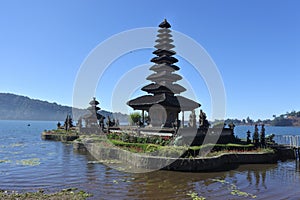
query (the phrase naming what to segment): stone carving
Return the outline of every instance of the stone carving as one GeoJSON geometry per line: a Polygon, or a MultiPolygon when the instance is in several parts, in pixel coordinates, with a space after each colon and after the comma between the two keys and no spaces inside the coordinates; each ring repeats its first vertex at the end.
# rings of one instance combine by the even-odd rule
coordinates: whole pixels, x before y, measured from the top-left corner
{"type": "Polygon", "coordinates": [[[199,120],[199,128],[208,129],[210,125],[207,119],[207,117],[205,113],[201,110],[200,109],[199,120]]]}
{"type": "Polygon", "coordinates": [[[195,110],[192,110],[192,111],[189,117],[189,124],[188,122],[189,127],[191,127],[195,128],[196,126],[196,117],[195,110]]]}
{"type": "Polygon", "coordinates": [[[247,144],[250,144],[251,142],[251,138],[250,140],[251,134],[251,133],[248,129],[247,134],[247,144]]]}

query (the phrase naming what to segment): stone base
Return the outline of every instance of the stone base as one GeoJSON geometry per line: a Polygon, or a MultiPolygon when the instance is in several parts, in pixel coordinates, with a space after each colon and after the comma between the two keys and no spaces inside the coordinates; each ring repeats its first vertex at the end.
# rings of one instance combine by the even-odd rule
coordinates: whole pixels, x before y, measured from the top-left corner
{"type": "Polygon", "coordinates": [[[89,151],[96,159],[101,160],[119,160],[134,168],[149,169],[161,169],[177,171],[192,172],[210,171],[223,170],[228,170],[228,165],[251,164],[257,164],[276,163],[278,159],[277,153],[254,153],[250,152],[238,153],[228,153],[213,157],[197,158],[175,158],[167,157],[151,156],[134,153],[115,147],[102,147],[98,144],[93,142],[83,143],[76,141],[74,145],[75,150],[83,149],[89,151]]]}

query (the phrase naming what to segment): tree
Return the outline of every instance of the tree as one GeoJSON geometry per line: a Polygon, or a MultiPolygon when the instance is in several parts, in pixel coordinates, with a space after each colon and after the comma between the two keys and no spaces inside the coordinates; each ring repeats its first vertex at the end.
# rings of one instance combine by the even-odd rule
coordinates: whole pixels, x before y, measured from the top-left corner
{"type": "Polygon", "coordinates": [[[249,124],[253,124],[254,121],[251,119],[250,119],[249,115],[246,119],[247,123],[249,124]]]}
{"type": "Polygon", "coordinates": [[[131,125],[136,124],[140,121],[141,121],[141,114],[138,112],[133,112],[135,113],[131,113],[130,116],[130,123],[133,124],[131,125]]]}
{"type": "Polygon", "coordinates": [[[266,142],[265,141],[265,131],[264,124],[262,124],[261,133],[260,134],[260,138],[261,146],[264,147],[265,147],[266,142]]]}
{"type": "Polygon", "coordinates": [[[254,146],[258,146],[259,140],[259,135],[258,131],[257,124],[255,124],[255,129],[253,135],[253,143],[256,145],[254,146]]]}

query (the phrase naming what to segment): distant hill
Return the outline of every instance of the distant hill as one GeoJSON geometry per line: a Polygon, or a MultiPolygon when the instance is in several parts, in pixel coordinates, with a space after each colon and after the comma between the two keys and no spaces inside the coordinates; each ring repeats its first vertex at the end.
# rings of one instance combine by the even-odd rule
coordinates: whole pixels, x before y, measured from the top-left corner
{"type": "MultiPolygon", "coordinates": [[[[28,97],[7,93],[0,93],[0,120],[34,120],[57,121],[64,121],[67,115],[72,113],[72,107],[60,105],[56,103],[50,103],[46,101],[36,100],[38,99],[32,99],[28,97]]],[[[105,116],[110,116],[117,119],[121,122],[128,122],[128,115],[120,113],[112,113],[107,111],[101,110],[99,113],[105,116]]],[[[84,114],[89,111],[82,109],[75,109],[77,113],[84,114]]]]}
{"type": "Polygon", "coordinates": [[[241,119],[226,119],[225,122],[227,124],[232,123],[236,125],[247,125],[262,124],[276,126],[300,126],[300,111],[292,111],[290,112],[286,112],[286,114],[282,114],[278,116],[274,115],[273,114],[273,119],[267,119],[261,120],[259,119],[256,121],[253,120],[248,117],[245,119],[239,120],[241,119]]]}

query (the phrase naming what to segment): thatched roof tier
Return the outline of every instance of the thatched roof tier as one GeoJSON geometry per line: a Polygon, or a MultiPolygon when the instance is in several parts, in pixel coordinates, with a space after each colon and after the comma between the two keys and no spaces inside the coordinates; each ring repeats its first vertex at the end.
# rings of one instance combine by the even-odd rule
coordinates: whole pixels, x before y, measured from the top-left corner
{"type": "Polygon", "coordinates": [[[153,50],[153,54],[154,54],[158,56],[165,56],[163,55],[167,56],[171,56],[176,54],[176,52],[172,50],[158,49],[154,51],[153,50]]]}
{"type": "Polygon", "coordinates": [[[177,74],[171,73],[168,71],[163,71],[156,73],[150,75],[145,79],[150,80],[154,82],[159,82],[163,81],[170,82],[175,82],[182,79],[182,77],[181,76],[177,74]]]}
{"type": "Polygon", "coordinates": [[[154,83],[151,83],[151,84],[144,86],[141,90],[146,92],[155,94],[164,93],[180,94],[182,92],[186,91],[186,89],[180,85],[178,84],[163,85],[154,83]]]}
{"type": "Polygon", "coordinates": [[[162,55],[164,56],[155,57],[151,59],[151,62],[153,62],[157,64],[164,64],[162,63],[172,64],[178,62],[178,59],[177,59],[173,57],[162,55]]]}
{"type": "Polygon", "coordinates": [[[197,108],[201,106],[200,104],[194,101],[181,96],[174,96],[166,94],[161,94],[157,95],[147,95],[139,97],[128,102],[127,104],[133,108],[139,110],[146,110],[148,111],[152,105],[159,104],[165,107],[173,108],[177,108],[179,112],[180,111],[189,111],[197,108]]]}
{"type": "Polygon", "coordinates": [[[167,64],[163,63],[165,64],[156,64],[151,67],[150,66],[150,70],[157,72],[164,71],[169,71],[171,72],[176,71],[180,69],[178,66],[174,65],[167,64]]]}

